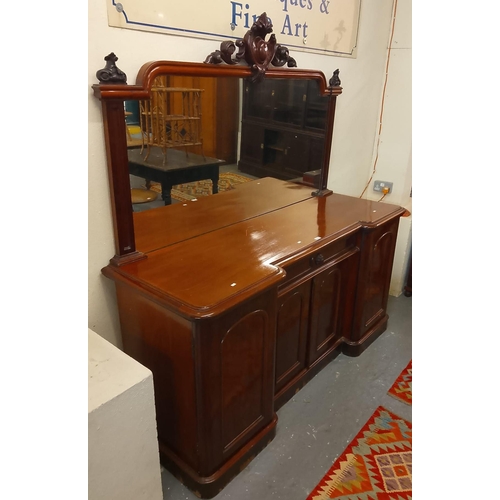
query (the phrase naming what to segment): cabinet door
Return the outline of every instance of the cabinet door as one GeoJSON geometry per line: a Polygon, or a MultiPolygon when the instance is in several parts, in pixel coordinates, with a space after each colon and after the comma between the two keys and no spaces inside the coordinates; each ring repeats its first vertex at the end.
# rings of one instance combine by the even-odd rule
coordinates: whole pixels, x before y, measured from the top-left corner
{"type": "Polygon", "coordinates": [[[241,146],[241,158],[247,161],[250,161],[261,165],[263,157],[264,130],[262,126],[244,122],[242,123],[241,146]]]}
{"type": "Polygon", "coordinates": [[[351,339],[353,341],[358,341],[378,328],[378,325],[386,319],[388,297],[399,222],[399,218],[374,229],[365,229],[361,246],[361,260],[357,292],[355,318],[351,339]]]}
{"type": "Polygon", "coordinates": [[[335,265],[329,267],[312,279],[311,290],[310,323],[309,341],[307,361],[310,366],[328,352],[336,347],[340,339],[349,334],[352,325],[353,299],[355,295],[356,277],[356,270],[359,256],[357,252],[335,265]]]}
{"type": "Polygon", "coordinates": [[[224,315],[199,322],[196,328],[197,343],[195,357],[197,368],[198,394],[200,423],[199,423],[201,463],[199,473],[205,476],[210,476],[226,461],[254,439],[275,417],[273,406],[274,398],[274,363],[276,290],[272,289],[245,302],[224,315]]]}
{"type": "MultiPolygon", "coordinates": [[[[204,150],[204,155],[222,159],[228,163],[236,163],[237,159],[237,152],[239,121],[239,84],[236,78],[225,78],[219,77],[205,80],[215,82],[216,90],[215,98],[213,99],[212,106],[214,108],[213,127],[214,155],[209,154],[208,151],[204,150]]],[[[202,127],[204,147],[205,149],[205,135],[208,131],[202,120],[202,127]]],[[[205,102],[206,98],[205,96],[202,102],[205,102]]]]}
{"type": "Polygon", "coordinates": [[[265,120],[267,121],[271,119],[274,105],[274,95],[275,93],[271,81],[265,80],[257,84],[247,84],[244,88],[244,112],[246,117],[265,120]]]}
{"type": "Polygon", "coordinates": [[[319,89],[319,85],[317,81],[308,81],[306,110],[305,112],[304,129],[311,129],[324,132],[326,128],[328,105],[328,99],[321,95],[319,89]]]}
{"type": "Polygon", "coordinates": [[[306,363],[306,352],[310,289],[309,281],[287,292],[278,298],[277,321],[275,388],[276,394],[305,369],[306,363]]]}
{"type": "Polygon", "coordinates": [[[273,103],[272,120],[276,123],[296,127],[303,127],[304,115],[304,108],[306,100],[307,84],[306,80],[296,80],[279,79],[268,81],[273,88],[272,93],[274,99],[273,103]]]}
{"type": "Polygon", "coordinates": [[[309,159],[310,147],[310,137],[299,133],[294,133],[287,133],[287,142],[286,155],[284,156],[283,165],[284,170],[296,176],[302,176],[303,173],[309,170],[310,158],[309,159]]]}
{"type": "Polygon", "coordinates": [[[307,170],[310,171],[321,169],[323,164],[323,160],[325,140],[325,138],[311,137],[310,142],[310,150],[308,168],[307,170]]]}

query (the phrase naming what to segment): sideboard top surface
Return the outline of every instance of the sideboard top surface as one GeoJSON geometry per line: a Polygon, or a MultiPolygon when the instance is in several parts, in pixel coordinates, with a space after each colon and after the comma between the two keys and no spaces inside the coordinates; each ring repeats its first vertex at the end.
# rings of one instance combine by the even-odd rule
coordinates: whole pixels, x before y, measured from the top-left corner
{"type": "Polygon", "coordinates": [[[235,189],[219,193],[214,196],[206,196],[193,201],[189,201],[145,211],[134,213],[134,220],[136,243],[137,250],[146,253],[252,218],[310,198],[313,188],[304,186],[296,183],[269,178],[264,178],[238,185],[235,189]]]}
{"type": "MultiPolygon", "coordinates": [[[[203,233],[148,253],[147,258],[115,268],[109,266],[102,271],[109,277],[134,284],[191,317],[205,317],[215,315],[251,295],[259,292],[280,281],[286,274],[280,265],[312,254],[328,244],[364,227],[375,227],[402,214],[405,210],[400,207],[351,197],[334,193],[325,197],[309,197],[293,204],[294,194],[287,197],[278,192],[292,193],[284,182],[271,180],[281,184],[281,189],[267,190],[272,199],[287,199],[290,204],[272,209],[273,203],[262,194],[261,186],[255,180],[232,191],[205,198],[214,200],[213,211],[224,213],[232,208],[232,203],[222,207],[224,200],[232,200],[236,205],[234,223],[210,230],[205,227],[203,233]],[[237,202],[238,197],[251,198],[253,192],[254,212],[244,212],[237,202]],[[269,207],[260,214],[255,207],[269,207]]],[[[201,211],[208,225],[213,223],[205,207],[201,204],[195,207],[201,211]]],[[[187,220],[197,220],[198,215],[187,212],[187,220]]],[[[298,186],[297,193],[306,193],[304,186],[298,186]]]]}

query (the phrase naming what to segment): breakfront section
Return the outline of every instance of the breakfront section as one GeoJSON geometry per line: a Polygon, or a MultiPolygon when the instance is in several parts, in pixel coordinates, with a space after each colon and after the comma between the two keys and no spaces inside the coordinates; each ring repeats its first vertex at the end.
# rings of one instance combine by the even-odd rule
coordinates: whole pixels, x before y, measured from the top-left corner
{"type": "Polygon", "coordinates": [[[277,312],[275,390],[275,400],[276,410],[280,407],[327,363],[339,353],[341,344],[344,338],[350,335],[356,285],[356,278],[359,261],[358,235],[354,234],[319,249],[295,262],[284,266],[287,276],[286,281],[279,288],[277,312]]]}
{"type": "Polygon", "coordinates": [[[332,242],[297,260],[282,265],[287,274],[283,284],[279,286],[277,311],[275,377],[275,410],[279,408],[341,351],[348,355],[358,356],[386,329],[388,320],[387,309],[388,296],[399,221],[398,215],[376,225],[368,224],[349,235],[332,242]]]}

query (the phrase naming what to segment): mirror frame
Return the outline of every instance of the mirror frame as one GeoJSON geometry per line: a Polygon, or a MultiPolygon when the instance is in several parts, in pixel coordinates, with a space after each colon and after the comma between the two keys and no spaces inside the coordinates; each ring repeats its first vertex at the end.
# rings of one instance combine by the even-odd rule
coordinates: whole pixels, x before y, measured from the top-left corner
{"type": "MultiPolygon", "coordinates": [[[[152,83],[156,77],[162,75],[173,75],[207,77],[231,77],[251,80],[256,86],[262,78],[311,79],[318,80],[320,95],[329,99],[327,120],[325,134],[325,148],[321,170],[319,189],[311,194],[315,196],[325,196],[332,192],[326,188],[328,176],[334,121],[336,97],[342,93],[337,69],[328,83],[322,71],[293,68],[295,61],[288,56],[288,48],[276,44],[274,35],[266,42],[264,36],[272,31],[268,25],[260,26],[256,22],[245,38],[234,43],[225,41],[221,45],[221,49],[210,54],[203,63],[198,63],[175,61],[156,61],[145,63],[138,72],[135,85],[127,85],[126,76],[115,64],[118,59],[113,52],[105,57],[106,67],[95,73],[100,83],[92,86],[95,97],[100,98],[102,109],[109,182],[112,206],[115,249],[115,255],[110,261],[111,265],[119,266],[134,261],[146,258],[145,254],[136,250],[133,214],[130,192],[130,185],[124,101],[150,99],[152,83]],[[283,68],[286,63],[291,67],[283,68]]],[[[268,19],[264,12],[258,20],[268,19]]]]}

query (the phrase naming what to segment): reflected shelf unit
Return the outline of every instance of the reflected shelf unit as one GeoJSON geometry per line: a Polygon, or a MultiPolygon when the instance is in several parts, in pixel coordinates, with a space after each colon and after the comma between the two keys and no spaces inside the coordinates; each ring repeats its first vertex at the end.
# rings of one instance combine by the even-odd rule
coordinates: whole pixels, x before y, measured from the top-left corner
{"type": "Polygon", "coordinates": [[[157,77],[151,90],[151,98],[147,100],[140,100],[139,105],[140,126],[142,133],[142,147],[146,149],[145,161],[149,157],[150,147],[160,147],[166,160],[167,148],[184,148],[199,146],[199,150],[203,156],[203,146],[201,120],[202,116],[201,97],[204,90],[196,88],[167,87],[165,77],[157,77]]]}
{"type": "Polygon", "coordinates": [[[241,140],[241,157],[238,165],[239,171],[259,177],[271,176],[284,180],[290,180],[303,177],[304,173],[317,169],[322,162],[325,139],[328,105],[328,100],[319,97],[317,81],[275,79],[277,80],[265,80],[255,85],[246,84],[244,89],[241,140]]]}

